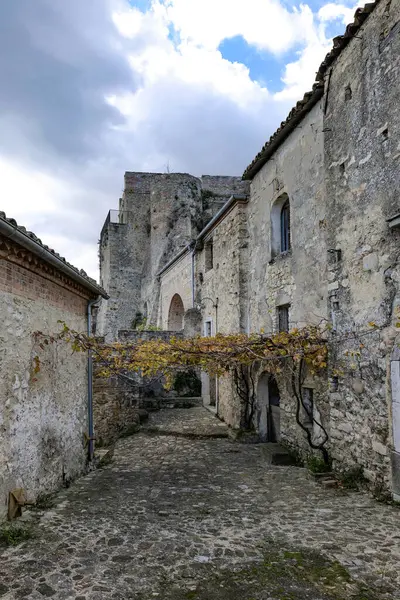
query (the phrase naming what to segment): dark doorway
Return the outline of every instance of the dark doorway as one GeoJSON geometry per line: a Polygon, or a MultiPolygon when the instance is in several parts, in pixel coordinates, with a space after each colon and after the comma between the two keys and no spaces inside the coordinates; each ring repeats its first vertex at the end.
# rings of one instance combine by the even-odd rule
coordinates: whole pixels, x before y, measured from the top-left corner
{"type": "Polygon", "coordinates": [[[271,376],[268,383],[268,393],[269,399],[268,440],[271,442],[280,442],[280,398],[279,389],[277,384],[275,378],[271,376]]]}

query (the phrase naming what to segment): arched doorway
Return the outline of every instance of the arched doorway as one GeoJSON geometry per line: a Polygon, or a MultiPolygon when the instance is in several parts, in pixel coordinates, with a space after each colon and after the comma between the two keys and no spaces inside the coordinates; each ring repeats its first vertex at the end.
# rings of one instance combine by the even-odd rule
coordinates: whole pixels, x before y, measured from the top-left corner
{"type": "Polygon", "coordinates": [[[267,373],[263,373],[259,379],[257,393],[257,421],[256,425],[259,435],[261,441],[266,442],[278,442],[280,439],[280,398],[278,386],[274,377],[267,373]]]}
{"type": "Polygon", "coordinates": [[[179,294],[175,294],[172,299],[170,305],[168,319],[168,330],[173,331],[180,331],[183,329],[184,313],[184,307],[183,302],[179,294]]]}

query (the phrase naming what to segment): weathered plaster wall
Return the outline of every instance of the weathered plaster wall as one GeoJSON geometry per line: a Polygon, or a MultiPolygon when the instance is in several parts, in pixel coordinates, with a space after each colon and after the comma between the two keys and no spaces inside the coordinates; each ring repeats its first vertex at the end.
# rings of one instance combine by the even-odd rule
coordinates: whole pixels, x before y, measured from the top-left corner
{"type": "Polygon", "coordinates": [[[87,430],[87,357],[83,354],[71,354],[70,348],[63,344],[51,345],[41,349],[31,335],[36,331],[41,331],[45,334],[54,334],[60,331],[59,318],[78,331],[86,331],[86,314],[88,297],[69,290],[52,280],[50,275],[45,276],[32,272],[25,267],[0,258],[0,356],[1,385],[0,392],[0,519],[6,516],[8,492],[22,486],[31,500],[35,500],[39,494],[48,493],[60,487],[65,479],[71,479],[82,473],[85,467],[87,451],[84,446],[84,434],[87,430]],[[39,374],[32,375],[33,357],[40,354],[42,365],[39,374]]]}
{"type": "MultiPolygon", "coordinates": [[[[326,303],[326,265],[324,168],[323,149],[323,114],[319,102],[304,119],[301,124],[278,149],[271,160],[262,168],[251,183],[251,194],[248,211],[248,221],[250,256],[249,275],[249,331],[275,331],[277,305],[290,304],[290,327],[299,326],[304,323],[317,322],[327,316],[326,303]],[[290,200],[290,222],[291,252],[272,257],[271,225],[274,204],[285,194],[290,200]]],[[[279,224],[279,210],[277,214],[279,224]]]]}
{"type": "MultiPolygon", "coordinates": [[[[211,322],[211,333],[234,333],[245,330],[247,307],[247,267],[248,261],[246,207],[246,202],[241,201],[234,204],[230,210],[205,238],[203,249],[196,253],[196,301],[201,307],[203,318],[203,334],[206,334],[205,325],[206,321],[211,322]],[[212,243],[213,264],[212,268],[207,268],[207,246],[212,243]]],[[[229,377],[223,377],[217,383],[218,407],[218,413],[229,425],[236,426],[240,423],[240,409],[229,377]]],[[[210,383],[207,377],[203,377],[203,397],[206,404],[210,404],[210,383]]]]}
{"type": "Polygon", "coordinates": [[[364,468],[366,476],[376,485],[391,486],[390,450],[393,446],[391,419],[391,398],[388,372],[395,334],[392,324],[394,307],[400,304],[399,283],[399,230],[390,230],[386,219],[399,212],[400,166],[400,105],[399,100],[400,60],[400,1],[381,2],[364,24],[357,36],[340,55],[330,75],[325,120],[325,160],[327,195],[328,247],[340,251],[329,267],[329,308],[336,331],[336,339],[355,331],[355,341],[347,340],[335,346],[339,359],[346,350],[358,350],[362,341],[361,357],[347,361],[353,364],[353,372],[340,378],[338,389],[331,394],[331,424],[332,454],[339,464],[348,466],[358,464],[364,468]],[[374,321],[382,329],[375,333],[358,337],[359,333],[368,329],[368,321],[374,321]]]}
{"type": "MultiPolygon", "coordinates": [[[[323,116],[321,106],[319,102],[278,149],[272,158],[259,172],[251,183],[251,193],[248,208],[249,256],[247,329],[252,332],[274,332],[278,330],[277,309],[279,305],[289,305],[289,328],[319,322],[327,317],[327,264],[325,190],[323,146],[323,116]],[[290,226],[291,248],[287,253],[274,252],[276,241],[274,237],[276,231],[280,232],[280,209],[286,196],[290,203],[290,226]]],[[[280,395],[280,419],[282,440],[304,452],[308,451],[305,435],[295,421],[296,404],[289,380],[282,376],[277,378],[280,395]]],[[[306,386],[314,389],[314,401],[318,409],[327,417],[325,387],[317,380],[309,380],[306,386]]],[[[261,367],[254,375],[257,400],[255,424],[258,429],[260,415],[265,408],[261,405],[266,399],[261,397],[259,382],[265,368],[261,367]]]]}

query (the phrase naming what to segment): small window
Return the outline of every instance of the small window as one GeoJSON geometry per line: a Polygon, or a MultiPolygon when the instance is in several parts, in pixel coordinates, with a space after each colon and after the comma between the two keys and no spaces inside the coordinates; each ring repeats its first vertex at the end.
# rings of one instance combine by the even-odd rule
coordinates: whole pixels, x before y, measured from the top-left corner
{"type": "Polygon", "coordinates": [[[210,321],[206,321],[205,324],[205,336],[207,337],[211,337],[212,335],[212,322],[210,321]]]}
{"type": "Polygon", "coordinates": [[[279,306],[277,310],[278,322],[278,331],[281,332],[288,332],[289,330],[289,305],[282,305],[284,306],[279,306]]]}
{"type": "Polygon", "coordinates": [[[283,205],[281,211],[281,253],[290,251],[290,206],[288,198],[283,205]]]}
{"type": "Polygon", "coordinates": [[[313,393],[313,388],[303,388],[302,390],[303,402],[304,406],[303,407],[304,416],[303,423],[306,427],[312,427],[313,423],[314,406],[313,393]]]}
{"type": "Polygon", "coordinates": [[[206,272],[212,269],[213,267],[213,242],[211,241],[205,245],[205,268],[206,272]]]}

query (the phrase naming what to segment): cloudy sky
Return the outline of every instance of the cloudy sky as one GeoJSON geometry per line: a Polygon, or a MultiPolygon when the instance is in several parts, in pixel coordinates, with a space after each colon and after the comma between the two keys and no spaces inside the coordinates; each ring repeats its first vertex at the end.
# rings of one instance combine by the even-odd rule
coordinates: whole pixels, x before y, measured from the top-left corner
{"type": "Polygon", "coordinates": [[[0,209],[33,231],[75,265],[97,278],[97,239],[108,209],[117,208],[125,170],[190,172],[195,175],[208,174],[240,175],[292,106],[312,85],[318,65],[330,47],[332,37],[343,32],[357,5],[348,0],[338,3],[313,0],[302,4],[288,0],[0,0],[0,209]]]}

